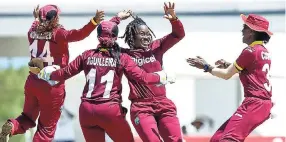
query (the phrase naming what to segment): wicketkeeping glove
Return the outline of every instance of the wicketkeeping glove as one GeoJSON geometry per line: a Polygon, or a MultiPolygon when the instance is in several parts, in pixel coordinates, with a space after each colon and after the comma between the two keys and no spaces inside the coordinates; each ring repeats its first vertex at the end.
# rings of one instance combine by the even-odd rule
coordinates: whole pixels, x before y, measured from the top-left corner
{"type": "Polygon", "coordinates": [[[52,86],[56,85],[58,82],[59,81],[56,81],[50,80],[50,77],[51,73],[61,68],[57,65],[53,65],[51,66],[44,67],[40,72],[39,71],[38,78],[46,81],[52,86]]]}
{"type": "Polygon", "coordinates": [[[160,82],[159,86],[162,85],[166,85],[164,84],[171,83],[169,84],[175,83],[176,79],[175,75],[167,74],[163,69],[162,71],[154,72],[155,73],[159,75],[160,77],[160,82]]]}
{"type": "Polygon", "coordinates": [[[34,59],[30,59],[32,60],[28,63],[30,72],[35,73],[33,74],[37,74],[44,68],[43,59],[39,58],[32,58],[34,59]]]}

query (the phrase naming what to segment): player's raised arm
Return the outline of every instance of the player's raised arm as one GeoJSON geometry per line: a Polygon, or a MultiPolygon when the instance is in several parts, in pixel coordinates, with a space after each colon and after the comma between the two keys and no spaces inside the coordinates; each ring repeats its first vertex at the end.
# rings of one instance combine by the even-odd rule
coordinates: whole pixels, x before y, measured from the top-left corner
{"type": "Polygon", "coordinates": [[[175,11],[175,3],[173,3],[169,2],[168,4],[164,3],[164,11],[165,13],[164,18],[168,19],[170,22],[172,26],[172,32],[166,36],[162,38],[155,41],[156,42],[158,42],[158,44],[161,44],[160,49],[162,53],[164,53],[169,49],[172,47],[182,39],[184,38],[185,34],[184,28],[182,23],[181,22],[177,17],[175,11]]]}
{"type": "Polygon", "coordinates": [[[143,84],[166,84],[167,79],[166,74],[156,73],[147,73],[136,65],[136,63],[131,59],[129,55],[126,54],[122,54],[121,59],[121,63],[123,64],[124,72],[126,76],[143,84]]]}
{"type": "Polygon", "coordinates": [[[90,20],[88,24],[86,24],[83,28],[76,30],[77,29],[70,30],[66,30],[63,28],[59,29],[59,32],[57,36],[58,37],[69,42],[74,42],[82,40],[89,36],[91,33],[102,20],[104,20],[104,11],[99,11],[97,10],[95,17],[94,17],[90,20]]]}
{"type": "Polygon", "coordinates": [[[79,56],[65,67],[61,69],[55,71],[50,74],[50,76],[49,80],[60,81],[66,80],[74,76],[79,73],[83,70],[83,57],[84,56],[80,55],[79,56]]]}
{"type": "MultiPolygon", "coordinates": [[[[38,5],[34,8],[33,12],[34,20],[28,32],[28,37],[31,37],[29,36],[31,32],[31,30],[32,32],[34,28],[35,29],[40,22],[39,21],[39,5],[38,5]]],[[[33,40],[29,38],[29,42],[30,42],[33,40]]]]}

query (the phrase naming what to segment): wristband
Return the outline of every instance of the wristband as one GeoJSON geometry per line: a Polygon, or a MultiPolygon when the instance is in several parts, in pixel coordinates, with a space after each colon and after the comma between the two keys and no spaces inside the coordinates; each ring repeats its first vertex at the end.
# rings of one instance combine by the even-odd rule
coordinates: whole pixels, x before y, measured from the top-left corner
{"type": "Polygon", "coordinates": [[[94,19],[93,17],[91,20],[92,24],[96,26],[97,24],[94,19]]]}
{"type": "Polygon", "coordinates": [[[208,72],[209,68],[209,65],[207,64],[205,64],[203,70],[204,68],[204,72],[208,72]]]}
{"type": "Polygon", "coordinates": [[[213,68],[213,66],[212,68],[209,64],[205,64],[204,67],[204,72],[211,72],[213,68]]]}

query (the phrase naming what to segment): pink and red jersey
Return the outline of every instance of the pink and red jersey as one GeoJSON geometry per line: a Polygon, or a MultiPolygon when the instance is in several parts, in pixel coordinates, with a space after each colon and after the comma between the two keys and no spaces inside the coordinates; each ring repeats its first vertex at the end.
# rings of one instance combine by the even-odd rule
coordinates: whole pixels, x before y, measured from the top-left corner
{"type": "Polygon", "coordinates": [[[121,102],[122,100],[121,96],[122,90],[122,86],[121,82],[123,73],[129,78],[131,78],[143,84],[160,84],[160,79],[159,75],[152,73],[147,73],[138,67],[130,57],[130,56],[125,53],[120,53],[120,65],[116,66],[117,62],[115,58],[110,57],[108,53],[98,51],[95,49],[92,50],[89,50],[84,52],[83,54],[79,56],[66,67],[56,71],[51,74],[50,79],[60,81],[68,79],[82,71],[84,71],[86,78],[86,84],[85,84],[82,96],[82,100],[91,100],[97,102],[105,102],[110,101],[121,102]]]}
{"type": "MultiPolygon", "coordinates": [[[[181,20],[173,20],[175,21],[171,21],[172,28],[172,32],[166,36],[160,39],[156,40],[151,43],[149,47],[150,47],[148,51],[141,49],[131,50],[127,49],[122,52],[125,52],[132,57],[136,64],[144,70],[149,73],[160,71],[162,70],[163,60],[163,54],[181,40],[185,35],[184,27],[180,21],[181,20]]],[[[164,85],[159,86],[155,85],[149,85],[143,84],[131,78],[127,77],[129,82],[130,92],[129,99],[132,100],[136,99],[149,98],[161,96],[166,96],[166,90],[164,85]]]]}
{"type": "Polygon", "coordinates": [[[244,88],[244,96],[247,97],[256,97],[264,99],[271,99],[272,93],[272,88],[269,78],[270,80],[270,75],[271,59],[268,50],[263,46],[263,42],[261,41],[256,41],[244,49],[234,64],[236,68],[240,71],[239,77],[244,88]]]}

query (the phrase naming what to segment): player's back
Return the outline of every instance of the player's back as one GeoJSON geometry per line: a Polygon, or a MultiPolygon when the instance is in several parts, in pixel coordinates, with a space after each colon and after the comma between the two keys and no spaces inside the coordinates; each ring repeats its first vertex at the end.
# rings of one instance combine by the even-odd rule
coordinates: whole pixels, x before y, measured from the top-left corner
{"type": "Polygon", "coordinates": [[[95,49],[93,50],[89,50],[83,53],[82,57],[84,74],[85,74],[86,78],[86,83],[84,87],[82,98],[84,100],[92,100],[98,102],[105,102],[110,101],[121,102],[122,100],[121,101],[122,86],[121,81],[123,73],[123,68],[119,66],[117,66],[117,62],[115,58],[111,57],[108,52],[99,52],[95,49]]]}
{"type": "MultiPolygon", "coordinates": [[[[271,60],[270,55],[268,51],[263,45],[257,44],[252,47],[248,47],[243,50],[248,50],[245,52],[250,52],[252,55],[254,60],[252,62],[248,67],[241,71],[240,76],[239,74],[242,83],[244,87],[244,92],[246,97],[258,97],[264,99],[270,99],[272,95],[272,87],[270,81],[270,74],[271,60]]],[[[253,59],[249,59],[247,60],[251,60],[253,59]]]]}
{"type": "Polygon", "coordinates": [[[58,25],[51,30],[43,31],[40,30],[39,21],[34,21],[31,27],[28,32],[29,47],[31,55],[31,58],[42,58],[44,61],[44,66],[53,65],[59,65],[61,68],[66,66],[68,64],[69,60],[69,54],[68,47],[69,47],[68,43],[70,42],[74,42],[82,40],[89,36],[91,32],[95,29],[96,25],[97,24],[93,24],[92,20],[87,23],[83,28],[79,29],[65,30],[62,25],[58,25]]]}
{"type": "Polygon", "coordinates": [[[28,35],[28,39],[30,44],[29,47],[31,58],[42,58],[44,62],[44,66],[53,65],[58,65],[62,67],[66,66],[68,63],[69,59],[68,42],[64,40],[61,39],[61,28],[57,28],[50,32],[45,32],[42,34],[40,34],[33,30],[29,31],[28,35]]]}

